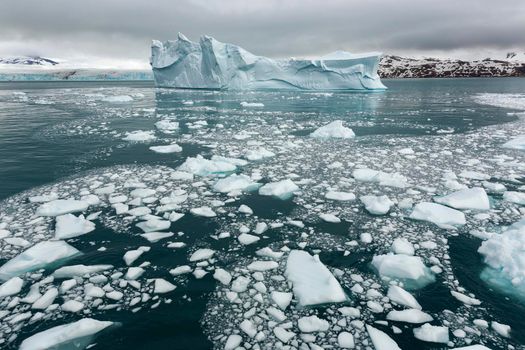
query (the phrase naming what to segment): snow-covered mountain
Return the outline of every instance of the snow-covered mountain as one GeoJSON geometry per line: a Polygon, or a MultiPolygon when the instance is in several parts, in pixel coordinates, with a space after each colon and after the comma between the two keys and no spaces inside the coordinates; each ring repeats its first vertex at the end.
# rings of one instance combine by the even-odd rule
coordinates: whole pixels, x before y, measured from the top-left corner
{"type": "Polygon", "coordinates": [[[18,57],[0,58],[0,64],[16,65],[37,66],[54,66],[60,63],[51,59],[35,56],[36,57],[26,56],[23,57],[18,57]]]}
{"type": "Polygon", "coordinates": [[[489,58],[481,60],[468,61],[453,59],[440,59],[430,58],[418,59],[389,55],[384,55],[381,60],[378,72],[381,78],[421,78],[444,77],[500,77],[525,76],[525,53],[507,53],[505,60],[501,60],[489,58]]]}

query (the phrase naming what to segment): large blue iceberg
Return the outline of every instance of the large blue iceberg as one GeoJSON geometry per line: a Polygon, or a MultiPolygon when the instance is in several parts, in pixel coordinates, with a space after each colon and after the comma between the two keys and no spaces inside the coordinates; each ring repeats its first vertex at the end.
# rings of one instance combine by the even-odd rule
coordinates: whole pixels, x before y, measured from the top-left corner
{"type": "Polygon", "coordinates": [[[199,42],[192,42],[179,32],[177,40],[162,42],[153,40],[151,62],[156,87],[203,89],[249,90],[274,89],[301,90],[382,90],[386,88],[381,82],[377,72],[381,53],[357,54],[339,51],[316,59],[273,59],[255,55],[238,46],[220,42],[209,36],[202,36],[199,42]]]}

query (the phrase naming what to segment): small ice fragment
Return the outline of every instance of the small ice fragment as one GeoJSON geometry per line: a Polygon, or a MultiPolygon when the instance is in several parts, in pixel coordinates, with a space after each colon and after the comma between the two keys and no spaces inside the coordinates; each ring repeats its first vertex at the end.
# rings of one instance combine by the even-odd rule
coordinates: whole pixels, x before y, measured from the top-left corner
{"type": "Polygon", "coordinates": [[[448,327],[440,326],[434,326],[427,323],[418,328],[414,328],[413,331],[414,337],[422,341],[447,344],[449,341],[449,331],[448,327]]]}
{"type": "Polygon", "coordinates": [[[366,325],[366,329],[371,339],[374,346],[375,350],[401,350],[397,343],[385,333],[369,325],[366,325]]]}
{"type": "Polygon", "coordinates": [[[312,256],[305,251],[293,250],[289,254],[286,266],[285,275],[289,281],[293,286],[293,291],[301,306],[306,306],[327,303],[334,303],[346,301],[346,296],[338,281],[320,260],[318,256],[312,256]]]}
{"type": "Polygon", "coordinates": [[[310,134],[310,137],[315,138],[339,138],[346,139],[355,137],[355,134],[352,129],[347,127],[343,126],[343,122],[341,120],[337,120],[330,123],[320,127],[310,134]]]}
{"type": "Polygon", "coordinates": [[[95,224],[92,222],[85,219],[83,215],[77,217],[72,214],[64,214],[56,217],[55,234],[55,239],[66,239],[76,237],[90,232],[95,229],[95,224]]]}
{"type": "Polygon", "coordinates": [[[442,228],[448,229],[452,229],[457,226],[461,226],[466,224],[465,216],[462,212],[439,204],[428,202],[422,202],[417,204],[416,204],[410,216],[411,219],[431,222],[442,228]]]}
{"type": "Polygon", "coordinates": [[[154,282],[154,293],[157,294],[162,294],[170,292],[177,288],[176,287],[176,286],[169,282],[161,278],[156,278],[154,282]]]}
{"type": "Polygon", "coordinates": [[[328,330],[329,326],[329,322],[325,320],[321,319],[314,315],[313,316],[301,317],[298,321],[298,326],[301,332],[305,333],[320,332],[324,332],[328,330]]]}
{"type": "Polygon", "coordinates": [[[366,195],[360,197],[361,202],[365,205],[365,209],[370,213],[374,215],[383,215],[387,213],[394,204],[386,195],[378,196],[370,195],[366,195]]]}
{"type": "Polygon", "coordinates": [[[77,200],[62,200],[54,200],[43,204],[37,209],[36,214],[38,216],[57,216],[75,212],[80,212],[85,211],[89,207],[89,203],[85,201],[77,200]]]}
{"type": "Polygon", "coordinates": [[[291,179],[281,180],[282,181],[268,183],[259,188],[259,194],[266,196],[273,196],[283,200],[285,200],[293,196],[293,193],[299,190],[299,188],[291,179]]]}
{"type": "Polygon", "coordinates": [[[449,206],[458,209],[490,210],[490,204],[489,199],[484,189],[480,187],[471,188],[462,190],[447,195],[442,197],[438,197],[434,198],[435,202],[449,206]]]}
{"type": "Polygon", "coordinates": [[[191,256],[189,260],[192,262],[197,261],[203,260],[207,260],[211,258],[214,255],[215,251],[207,248],[203,248],[196,250],[191,256]]]}
{"type": "Polygon", "coordinates": [[[154,146],[149,147],[150,150],[157,153],[165,154],[182,152],[182,147],[177,144],[173,143],[175,144],[166,145],[154,146]]]}

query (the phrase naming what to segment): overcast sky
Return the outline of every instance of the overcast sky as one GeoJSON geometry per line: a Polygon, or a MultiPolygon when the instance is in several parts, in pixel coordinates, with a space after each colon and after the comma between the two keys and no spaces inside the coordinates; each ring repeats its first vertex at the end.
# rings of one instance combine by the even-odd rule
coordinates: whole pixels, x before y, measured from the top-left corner
{"type": "Polygon", "coordinates": [[[167,40],[176,38],[177,32],[181,32],[194,41],[206,33],[221,41],[235,43],[256,54],[274,57],[307,57],[323,54],[340,49],[354,52],[373,51],[414,56],[450,56],[464,58],[481,58],[499,53],[502,58],[507,51],[525,52],[525,0],[258,0],[0,0],[0,56],[27,55],[38,55],[76,62],[90,62],[94,65],[117,65],[123,67],[147,67],[151,39],[167,40]]]}

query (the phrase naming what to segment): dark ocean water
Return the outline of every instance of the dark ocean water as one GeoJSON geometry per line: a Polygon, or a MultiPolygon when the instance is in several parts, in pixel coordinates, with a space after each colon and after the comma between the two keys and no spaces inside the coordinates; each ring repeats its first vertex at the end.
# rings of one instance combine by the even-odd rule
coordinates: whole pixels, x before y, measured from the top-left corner
{"type": "MultiPolygon", "coordinates": [[[[206,120],[210,129],[222,123],[226,128],[235,128],[240,117],[256,125],[263,117],[271,125],[273,115],[280,115],[279,124],[288,119],[301,127],[285,131],[294,137],[305,139],[318,125],[317,120],[341,120],[354,130],[361,147],[368,149],[388,150],[387,142],[410,141],[424,149],[427,137],[474,133],[481,128],[517,122],[512,109],[477,103],[472,97],[484,93],[517,94],[525,92],[525,79],[501,78],[497,79],[454,79],[384,80],[390,90],[374,93],[351,93],[313,94],[297,92],[217,92],[156,90],[150,82],[106,83],[74,82],[0,83],[0,199],[5,199],[24,191],[114,165],[160,165],[176,168],[188,157],[213,155],[215,148],[208,145],[221,140],[208,139],[205,133],[190,127],[196,120],[206,120]],[[153,130],[155,122],[164,116],[175,116],[182,127],[175,135],[163,135],[151,143],[130,143],[122,140],[123,133],[135,130],[153,130]],[[150,152],[149,146],[165,143],[174,139],[183,149],[181,153],[161,154],[150,152]],[[96,94],[133,96],[133,102],[119,103],[101,102],[96,94]],[[264,104],[264,109],[244,109],[238,104],[242,101],[256,101],[264,104]],[[13,92],[25,92],[24,98],[14,97],[13,92]],[[192,105],[182,103],[189,100],[194,101],[192,105]]],[[[114,321],[120,325],[97,336],[95,349],[208,349],[214,346],[204,330],[208,321],[202,319],[217,283],[210,274],[201,279],[191,278],[169,295],[171,302],[152,309],[147,307],[135,313],[125,308],[93,313],[97,318],[114,321]]],[[[482,241],[465,233],[449,237],[450,264],[459,284],[480,299],[490,316],[512,326],[513,334],[509,344],[520,347],[525,343],[525,304],[488,287],[479,277],[483,264],[477,249],[482,241]]],[[[185,264],[193,243],[207,239],[210,248],[228,251],[228,242],[224,240],[210,240],[207,236],[222,229],[214,218],[197,218],[187,215],[171,227],[172,232],[184,231],[187,247],[175,252],[161,242],[149,244],[153,249],[147,254],[147,261],[158,268],[156,276],[171,279],[167,268],[185,264]]],[[[85,254],[67,264],[111,264],[118,268],[126,268],[121,254],[128,248],[146,244],[133,226],[131,234],[117,234],[111,229],[97,224],[97,229],[86,239],[75,239],[72,244],[85,254]],[[102,245],[108,248],[104,253],[96,249],[102,245]]],[[[272,219],[295,214],[298,205],[292,199],[283,201],[248,193],[229,206],[247,204],[259,218],[272,219]]],[[[453,312],[462,304],[452,297],[440,276],[435,283],[414,292],[424,311],[437,314],[447,309],[453,312]]],[[[375,250],[363,250],[348,256],[322,248],[321,259],[328,267],[353,269],[370,274],[369,263],[375,250]]],[[[394,338],[402,349],[447,349],[446,345],[427,343],[413,339],[411,326],[398,324],[403,334],[393,334],[389,328],[378,326],[394,338]]],[[[340,224],[308,223],[307,227],[336,236],[347,235],[358,238],[363,229],[352,221],[340,224]]],[[[6,348],[15,348],[26,336],[65,322],[62,317],[26,326],[17,333],[19,338],[6,348]]],[[[282,240],[279,229],[269,231],[269,239],[251,246],[241,253],[249,257],[258,249],[282,240]]],[[[493,349],[506,348],[491,338],[486,341],[493,349]]],[[[410,169],[404,164],[401,172],[409,175],[410,169]]],[[[230,261],[220,261],[219,266],[228,266],[230,261]]],[[[2,263],[8,259],[0,257],[2,263]]]]}

